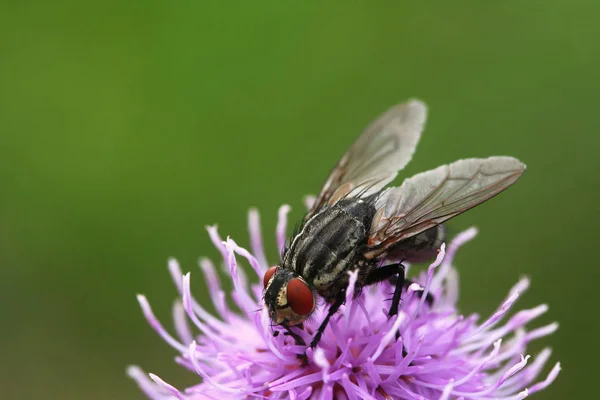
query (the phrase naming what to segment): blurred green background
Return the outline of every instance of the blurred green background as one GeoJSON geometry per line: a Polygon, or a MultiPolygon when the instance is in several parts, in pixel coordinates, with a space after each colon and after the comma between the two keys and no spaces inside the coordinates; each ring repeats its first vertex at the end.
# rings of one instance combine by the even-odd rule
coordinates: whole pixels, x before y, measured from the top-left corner
{"type": "MultiPolygon", "coordinates": [[[[152,1],[1,1],[0,6],[0,308],[0,399],[143,399],[136,386],[125,374],[126,365],[135,363],[175,384],[191,384],[197,378],[173,364],[174,352],[145,324],[134,295],[145,292],[162,321],[170,327],[170,309],[176,294],[166,268],[166,257],[175,256],[199,278],[196,262],[199,255],[217,256],[203,227],[218,221],[221,233],[247,245],[246,212],[251,205],[260,208],[270,256],[276,254],[272,237],[278,205],[290,202],[296,219],[302,214],[302,195],[317,192],[329,169],[370,120],[391,105],[413,96],[425,100],[430,108],[429,124],[407,176],[463,157],[510,154],[528,163],[527,174],[508,192],[452,222],[453,232],[476,224],[481,234],[459,254],[462,311],[490,313],[521,275],[530,275],[533,286],[518,304],[520,308],[548,302],[551,310],[535,324],[560,321],[560,330],[530,350],[533,354],[547,344],[555,349],[550,362],[562,361],[563,371],[554,385],[535,399],[593,398],[590,382],[596,378],[599,332],[596,261],[599,191],[600,7],[599,1],[537,1],[331,2],[270,0],[262,2],[152,1]]],[[[196,280],[196,295],[202,297],[203,285],[196,280]]]]}

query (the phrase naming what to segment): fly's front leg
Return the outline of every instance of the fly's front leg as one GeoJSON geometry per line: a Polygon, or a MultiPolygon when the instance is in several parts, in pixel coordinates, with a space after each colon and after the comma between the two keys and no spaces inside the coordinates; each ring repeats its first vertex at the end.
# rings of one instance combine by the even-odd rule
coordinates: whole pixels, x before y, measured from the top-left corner
{"type": "Polygon", "coordinates": [[[345,301],[346,294],[346,290],[341,290],[337,295],[333,303],[330,307],[328,311],[327,315],[319,327],[313,339],[310,344],[310,348],[315,348],[319,342],[326,327],[331,317],[338,311],[341,306],[345,301]]]}
{"type": "MultiPolygon", "coordinates": [[[[284,325],[282,325],[286,331],[285,334],[293,338],[297,345],[302,346],[306,346],[306,343],[302,337],[298,334],[292,331],[291,327],[284,325]]],[[[308,358],[305,351],[302,353],[297,355],[297,357],[300,361],[302,366],[304,366],[308,365],[308,358]]],[[[301,325],[299,329],[302,329],[301,325]]]]}
{"type": "Polygon", "coordinates": [[[283,325],[284,329],[286,330],[285,335],[287,335],[291,337],[295,340],[296,344],[301,346],[305,346],[306,344],[303,338],[298,334],[292,331],[290,327],[285,325],[283,325]]]}

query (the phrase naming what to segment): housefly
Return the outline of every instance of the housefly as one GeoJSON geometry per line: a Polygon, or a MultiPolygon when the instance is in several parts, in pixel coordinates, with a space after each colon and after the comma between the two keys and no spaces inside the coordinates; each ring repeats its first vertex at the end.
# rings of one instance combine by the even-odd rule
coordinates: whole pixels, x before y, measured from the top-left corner
{"type": "Polygon", "coordinates": [[[486,201],[512,185],[525,172],[525,165],[515,158],[503,156],[463,159],[408,178],[398,187],[386,187],[409,162],[415,150],[426,120],[426,106],[418,100],[412,100],[391,108],[370,124],[343,156],[331,172],[314,203],[283,251],[281,264],[269,268],[264,275],[264,300],[273,322],[285,328],[298,344],[306,344],[290,327],[300,325],[315,311],[317,296],[325,299],[329,306],[328,312],[310,343],[311,348],[317,345],[330,319],[344,302],[349,278],[348,272],[359,269],[355,293],[360,294],[361,288],[396,277],[395,290],[388,313],[389,318],[397,314],[402,290],[407,284],[403,262],[423,262],[435,255],[446,234],[442,223],[486,201]],[[384,265],[388,260],[403,260],[384,265]]]}

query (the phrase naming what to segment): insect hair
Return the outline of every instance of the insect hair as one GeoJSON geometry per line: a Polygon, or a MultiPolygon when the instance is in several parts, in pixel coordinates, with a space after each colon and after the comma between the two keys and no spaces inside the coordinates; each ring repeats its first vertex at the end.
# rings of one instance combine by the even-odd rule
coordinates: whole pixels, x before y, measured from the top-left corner
{"type": "Polygon", "coordinates": [[[340,201],[345,200],[350,197],[360,199],[367,202],[372,205],[374,205],[376,201],[383,192],[383,189],[374,194],[367,197],[363,198],[364,194],[371,190],[373,187],[381,182],[381,179],[372,178],[364,183],[360,189],[360,191],[356,192],[359,188],[355,188],[351,190],[347,193],[343,195],[340,199],[336,201],[336,203],[340,201]]]}
{"type": "Polygon", "coordinates": [[[301,232],[303,227],[306,222],[306,217],[308,214],[308,212],[304,214],[304,216],[299,221],[295,223],[292,231],[291,235],[287,236],[283,249],[281,250],[280,259],[283,260],[284,256],[284,255],[289,249],[294,238],[301,232]]]}

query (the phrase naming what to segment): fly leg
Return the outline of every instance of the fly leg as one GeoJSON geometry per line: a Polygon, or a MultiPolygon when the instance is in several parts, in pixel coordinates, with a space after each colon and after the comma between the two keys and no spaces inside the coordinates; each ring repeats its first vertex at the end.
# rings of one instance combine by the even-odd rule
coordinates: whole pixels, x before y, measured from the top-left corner
{"type": "MultiPolygon", "coordinates": [[[[398,309],[400,301],[402,289],[405,288],[407,289],[413,282],[409,280],[405,279],[405,267],[400,263],[396,263],[377,268],[368,275],[366,279],[366,285],[368,285],[381,282],[388,279],[392,284],[395,279],[395,289],[390,308],[388,312],[388,318],[390,318],[398,313],[398,309]]],[[[403,356],[406,357],[408,353],[403,346],[403,356]]],[[[400,338],[400,333],[396,331],[396,340],[400,338]]],[[[429,294],[426,300],[430,303],[429,296],[429,294]]]]}
{"type": "Polygon", "coordinates": [[[334,302],[330,307],[328,311],[327,315],[319,327],[315,335],[310,344],[310,348],[315,348],[319,342],[326,327],[331,317],[337,312],[340,307],[345,301],[346,294],[346,290],[341,290],[336,296],[334,302]]]}
{"type": "MultiPolygon", "coordinates": [[[[319,327],[317,331],[310,344],[310,348],[315,348],[319,342],[326,327],[332,315],[336,313],[345,300],[345,295],[346,291],[342,290],[337,295],[334,302],[330,307],[327,315],[319,327]]],[[[306,346],[305,342],[299,335],[292,331],[290,327],[284,326],[286,330],[286,334],[290,336],[295,340],[297,345],[306,346]]],[[[308,358],[305,351],[304,353],[296,355],[301,362],[302,366],[308,366],[308,358]]]]}
{"type": "MultiPolygon", "coordinates": [[[[298,334],[293,331],[289,326],[285,325],[281,325],[285,330],[284,335],[292,337],[297,345],[302,346],[306,346],[306,343],[302,337],[298,334]]],[[[297,355],[297,357],[300,361],[302,366],[308,366],[308,358],[305,352],[302,353],[297,355]]],[[[275,331],[273,336],[278,336],[279,331],[275,331]]],[[[297,325],[301,328],[302,329],[301,325],[297,325]]]]}
{"type": "MultiPolygon", "coordinates": [[[[400,301],[401,293],[403,288],[406,289],[415,282],[411,280],[405,279],[405,268],[401,262],[396,264],[392,264],[378,268],[371,272],[371,274],[367,276],[366,285],[368,285],[388,280],[395,286],[394,294],[392,299],[392,303],[387,316],[390,317],[397,314],[400,301]]],[[[433,296],[428,293],[426,297],[426,302],[431,306],[433,302],[433,296]]],[[[423,294],[424,290],[421,286],[418,290],[420,296],[423,294]]]]}
{"type": "MultiPolygon", "coordinates": [[[[414,281],[413,280],[405,279],[404,282],[403,287],[406,291],[412,284],[416,284],[420,287],[414,291],[420,297],[423,295],[425,288],[420,285],[414,281]]],[[[430,307],[433,305],[434,297],[430,294],[432,293],[427,293],[425,301],[430,307]]],[[[392,276],[389,280],[389,281],[392,285],[396,285],[397,282],[396,277],[392,276]]]]}
{"type": "Polygon", "coordinates": [[[388,312],[388,318],[390,318],[398,313],[398,309],[402,290],[405,285],[405,268],[401,262],[380,267],[373,270],[366,278],[366,285],[378,283],[396,276],[396,285],[390,308],[388,312]]]}
{"type": "MultiPolygon", "coordinates": [[[[398,313],[398,309],[400,301],[402,289],[408,281],[405,278],[405,266],[401,263],[392,264],[377,268],[368,275],[366,279],[366,285],[368,285],[381,282],[385,280],[391,280],[392,277],[396,277],[395,288],[394,294],[392,299],[392,303],[388,312],[388,318],[390,318],[398,313]]],[[[399,340],[400,335],[399,331],[395,332],[396,340],[399,340]]],[[[407,352],[403,345],[403,356],[407,356],[407,352]]]]}
{"type": "Polygon", "coordinates": [[[290,336],[295,340],[296,344],[301,346],[305,346],[306,344],[303,338],[298,334],[292,331],[290,327],[285,325],[282,325],[286,331],[285,334],[285,335],[290,336]]]}

